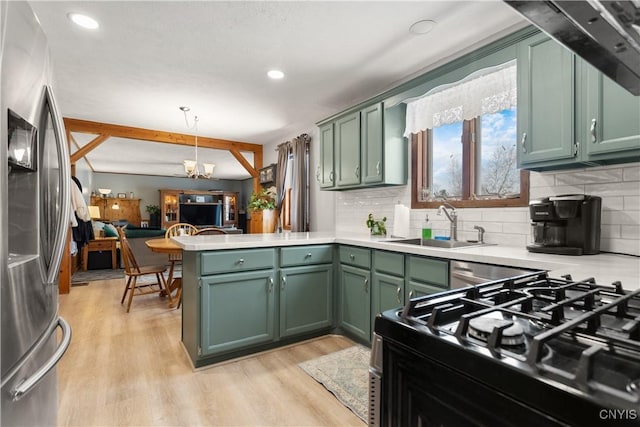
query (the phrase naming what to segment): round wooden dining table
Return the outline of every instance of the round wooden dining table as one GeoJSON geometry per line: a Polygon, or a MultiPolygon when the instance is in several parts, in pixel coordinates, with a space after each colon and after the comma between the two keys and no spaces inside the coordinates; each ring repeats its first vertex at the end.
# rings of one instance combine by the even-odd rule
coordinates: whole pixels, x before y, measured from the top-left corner
{"type": "Polygon", "coordinates": [[[145,241],[145,243],[150,250],[157,253],[164,253],[168,255],[170,263],[170,267],[167,280],[167,296],[169,300],[169,307],[179,307],[180,305],[182,287],[181,284],[181,277],[173,277],[175,264],[176,262],[181,260],[182,248],[168,238],[157,238],[145,241]],[[172,294],[175,290],[175,295],[172,294]]]}

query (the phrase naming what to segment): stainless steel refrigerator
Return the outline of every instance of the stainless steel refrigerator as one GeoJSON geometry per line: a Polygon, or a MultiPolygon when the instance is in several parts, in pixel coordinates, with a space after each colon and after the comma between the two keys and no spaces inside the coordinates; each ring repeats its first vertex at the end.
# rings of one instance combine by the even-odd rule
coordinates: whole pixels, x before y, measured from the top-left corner
{"type": "Polygon", "coordinates": [[[71,337],[70,327],[58,314],[58,275],[69,225],[70,203],[70,173],[68,149],[62,121],[57,109],[51,88],[52,74],[46,38],[27,2],[0,1],[0,198],[0,305],[0,359],[1,373],[0,423],[3,427],[56,425],[57,419],[57,390],[56,365],[69,345],[71,337]]]}

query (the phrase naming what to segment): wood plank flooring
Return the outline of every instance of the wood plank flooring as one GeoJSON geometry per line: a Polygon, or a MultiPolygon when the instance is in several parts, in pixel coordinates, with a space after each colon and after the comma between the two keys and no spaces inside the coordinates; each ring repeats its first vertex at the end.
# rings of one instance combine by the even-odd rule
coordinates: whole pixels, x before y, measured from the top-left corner
{"type": "Polygon", "coordinates": [[[73,333],[70,347],[58,366],[59,398],[58,426],[365,426],[363,422],[296,364],[354,345],[349,339],[339,336],[329,336],[247,358],[193,371],[180,342],[181,326],[181,310],[167,309],[166,300],[154,295],[135,297],[129,314],[119,301],[125,284],[122,280],[109,280],[72,288],[69,294],[60,296],[60,313],[71,325],[73,333]]]}

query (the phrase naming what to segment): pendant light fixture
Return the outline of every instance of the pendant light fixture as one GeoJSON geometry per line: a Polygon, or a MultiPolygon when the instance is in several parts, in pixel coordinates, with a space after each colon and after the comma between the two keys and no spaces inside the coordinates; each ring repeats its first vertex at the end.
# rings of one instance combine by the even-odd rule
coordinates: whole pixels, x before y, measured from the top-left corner
{"type": "Polygon", "coordinates": [[[194,122],[193,126],[189,126],[189,120],[188,122],[187,112],[190,111],[190,107],[182,106],[178,108],[184,113],[185,123],[188,129],[194,129],[195,137],[195,160],[185,160],[183,161],[185,172],[187,177],[195,179],[202,178],[211,178],[215,164],[211,163],[203,163],[203,173],[200,173],[198,162],[198,117],[194,115],[194,122]]]}

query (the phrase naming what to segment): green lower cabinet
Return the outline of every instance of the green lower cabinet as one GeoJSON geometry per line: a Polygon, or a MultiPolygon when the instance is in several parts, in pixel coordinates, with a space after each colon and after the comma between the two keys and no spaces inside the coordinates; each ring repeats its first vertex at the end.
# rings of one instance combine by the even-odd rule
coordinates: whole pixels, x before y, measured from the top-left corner
{"type": "Polygon", "coordinates": [[[373,274],[372,295],[372,325],[377,314],[390,309],[401,307],[404,303],[404,277],[398,277],[376,272],[373,274]]]}
{"type": "Polygon", "coordinates": [[[415,281],[409,281],[405,289],[406,295],[406,300],[414,298],[432,294],[442,292],[446,290],[441,287],[415,281]]]}
{"type": "Polygon", "coordinates": [[[213,355],[269,342],[275,340],[275,295],[274,270],[263,270],[253,272],[226,274],[203,277],[201,289],[201,356],[213,355]]]}
{"type": "Polygon", "coordinates": [[[369,342],[371,337],[371,319],[370,276],[371,274],[369,270],[346,265],[341,265],[340,270],[340,290],[341,294],[340,303],[340,326],[346,331],[356,337],[364,341],[369,342]]]}
{"type": "Polygon", "coordinates": [[[415,297],[427,295],[444,291],[449,288],[449,262],[446,260],[411,255],[407,257],[407,273],[405,291],[405,301],[415,297]]]}
{"type": "Polygon", "coordinates": [[[333,264],[286,268],[280,270],[280,337],[286,337],[326,329],[332,326],[333,298],[333,264]]]}

